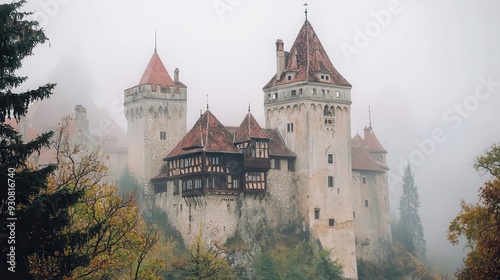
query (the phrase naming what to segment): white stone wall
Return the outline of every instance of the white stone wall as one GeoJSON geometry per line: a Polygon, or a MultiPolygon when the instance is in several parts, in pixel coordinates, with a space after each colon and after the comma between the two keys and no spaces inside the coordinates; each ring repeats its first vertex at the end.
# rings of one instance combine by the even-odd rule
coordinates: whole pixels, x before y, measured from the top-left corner
{"type": "Polygon", "coordinates": [[[125,114],[127,118],[127,134],[129,158],[128,163],[130,168],[141,183],[147,184],[151,178],[159,174],[163,159],[175,146],[182,138],[186,132],[186,120],[187,92],[186,88],[181,88],[177,91],[173,87],[166,91],[162,91],[158,86],[148,85],[147,84],[134,87],[125,91],[125,114]],[[166,139],[160,139],[160,131],[166,132],[166,139]]]}
{"type": "Polygon", "coordinates": [[[354,196],[353,204],[355,216],[354,222],[354,226],[356,238],[357,257],[372,261],[377,261],[386,257],[387,251],[387,244],[392,244],[392,239],[390,225],[390,218],[389,203],[387,193],[387,177],[386,173],[367,171],[354,171],[352,180],[353,198],[354,196]],[[366,177],[366,184],[363,183],[363,177],[366,177]],[[368,207],[367,207],[364,200],[368,200],[368,207]]]}
{"type": "Polygon", "coordinates": [[[328,249],[332,249],[332,259],[338,259],[343,263],[345,278],[356,279],[357,275],[356,255],[352,216],[351,171],[350,92],[348,88],[323,85],[309,84],[305,85],[292,85],[276,89],[271,89],[266,92],[266,98],[274,91],[281,93],[276,100],[265,102],[266,128],[278,128],[288,146],[297,156],[295,177],[299,195],[298,201],[300,213],[306,220],[306,227],[311,230],[313,235],[319,238],[322,245],[328,249]],[[325,117],[323,111],[325,105],[333,109],[335,115],[334,120],[334,125],[325,124],[325,117]],[[334,165],[329,165],[327,161],[328,153],[334,153],[334,165]],[[298,93],[302,87],[303,96],[297,95],[292,98],[289,94],[293,89],[298,93]],[[328,187],[328,176],[334,176],[334,187],[328,187]],[[293,123],[293,132],[288,132],[288,123],[293,123]],[[335,219],[335,226],[329,226],[329,219],[335,219]],[[329,89],[329,94],[322,94],[322,89],[329,89]],[[319,216],[316,220],[315,210],[319,208],[319,216]],[[317,94],[312,94],[314,87],[317,94]],[[335,95],[339,90],[339,97],[335,95]]]}
{"type": "Polygon", "coordinates": [[[296,200],[296,187],[293,180],[293,172],[285,170],[270,170],[268,174],[268,194],[211,195],[189,198],[183,198],[181,194],[173,195],[173,182],[167,182],[167,193],[156,194],[156,201],[155,205],[167,213],[171,223],[181,234],[187,247],[191,245],[195,237],[200,233],[200,227],[203,235],[203,240],[208,244],[213,241],[222,243],[239,232],[245,240],[255,240],[260,233],[258,229],[280,227],[296,221],[298,215],[296,200]]]}

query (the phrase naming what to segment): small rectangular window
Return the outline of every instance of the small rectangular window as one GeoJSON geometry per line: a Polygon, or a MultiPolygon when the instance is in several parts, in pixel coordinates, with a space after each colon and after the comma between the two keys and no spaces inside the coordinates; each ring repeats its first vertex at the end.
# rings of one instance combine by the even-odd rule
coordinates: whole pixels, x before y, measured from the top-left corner
{"type": "Polygon", "coordinates": [[[328,75],[326,76],[325,77],[327,81],[329,80],[329,76],[328,75]]]}
{"type": "Polygon", "coordinates": [[[174,180],[173,183],[173,193],[174,195],[178,195],[180,191],[179,188],[179,180],[174,180]]]}
{"type": "Polygon", "coordinates": [[[362,176],[362,182],[363,184],[367,184],[367,180],[366,176],[362,176]]]}
{"type": "Polygon", "coordinates": [[[333,154],[328,154],[328,164],[333,164],[334,163],[333,154]]]}
{"type": "Polygon", "coordinates": [[[365,207],[369,207],[369,203],[368,200],[365,200],[365,207]]]}
{"type": "Polygon", "coordinates": [[[287,132],[293,132],[294,130],[294,128],[293,123],[288,123],[287,126],[287,132]]]}
{"type": "Polygon", "coordinates": [[[296,95],[296,90],[291,90],[291,97],[295,97],[296,95]]]}
{"type": "Polygon", "coordinates": [[[314,87],[312,90],[312,94],[315,95],[316,93],[316,89],[314,87]]]}
{"type": "Polygon", "coordinates": [[[291,75],[288,75],[287,77],[287,81],[288,79],[290,82],[291,78],[291,75]]]}
{"type": "Polygon", "coordinates": [[[288,159],[288,171],[294,171],[295,167],[294,169],[295,161],[292,159],[288,159]]]}
{"type": "Polygon", "coordinates": [[[319,219],[320,211],[320,209],[319,208],[315,208],[314,217],[315,219],[319,219]]]}
{"type": "Polygon", "coordinates": [[[335,92],[337,98],[341,97],[340,96],[340,92],[338,91],[335,92]]]}
{"type": "Polygon", "coordinates": [[[329,219],[329,225],[330,227],[334,227],[335,225],[335,220],[333,219],[329,219]]]}
{"type": "Polygon", "coordinates": [[[328,187],[334,187],[334,177],[332,176],[328,176],[328,187]]]}
{"type": "Polygon", "coordinates": [[[281,161],[280,159],[271,159],[271,167],[272,169],[276,169],[278,170],[280,169],[281,161]]]}
{"type": "Polygon", "coordinates": [[[162,131],[161,133],[160,131],[160,140],[166,140],[166,132],[162,131]]]}

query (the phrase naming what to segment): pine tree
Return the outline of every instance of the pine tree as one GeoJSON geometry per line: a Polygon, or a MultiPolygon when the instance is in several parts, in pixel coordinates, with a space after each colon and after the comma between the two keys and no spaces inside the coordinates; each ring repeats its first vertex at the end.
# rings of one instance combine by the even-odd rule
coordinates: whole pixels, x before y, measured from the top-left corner
{"type": "MultiPolygon", "coordinates": [[[[68,206],[75,204],[83,192],[71,192],[67,190],[61,190],[50,194],[46,192],[48,176],[57,168],[53,164],[39,169],[27,165],[28,156],[48,146],[53,132],[44,133],[28,143],[23,142],[21,136],[6,120],[14,119],[18,120],[28,112],[29,104],[48,98],[56,84],[49,83],[32,90],[21,92],[15,92],[20,85],[27,80],[27,77],[16,75],[15,71],[23,66],[21,62],[25,57],[32,55],[32,51],[36,45],[44,43],[47,39],[38,22],[26,19],[32,13],[19,11],[26,1],[17,1],[0,5],[0,181],[2,186],[9,185],[0,190],[0,216],[2,220],[1,231],[0,273],[3,279],[34,279],[30,276],[28,255],[49,259],[62,253],[70,242],[78,242],[79,236],[66,236],[60,231],[69,223],[68,206]],[[15,258],[15,262],[6,262],[15,258]]],[[[63,269],[55,274],[53,279],[62,279],[64,267],[71,267],[75,263],[85,262],[87,260],[75,259],[70,256],[62,260],[63,269]]]]}
{"type": "Polygon", "coordinates": [[[118,184],[119,187],[122,194],[133,194],[137,196],[139,195],[139,184],[136,178],[128,166],[126,166],[123,170],[119,179],[118,184]]]}
{"type": "Polygon", "coordinates": [[[399,202],[400,219],[399,226],[399,238],[407,250],[421,258],[425,258],[426,248],[426,243],[423,232],[423,228],[419,212],[420,202],[417,188],[414,183],[414,176],[409,163],[405,170],[403,181],[403,192],[399,202]]]}

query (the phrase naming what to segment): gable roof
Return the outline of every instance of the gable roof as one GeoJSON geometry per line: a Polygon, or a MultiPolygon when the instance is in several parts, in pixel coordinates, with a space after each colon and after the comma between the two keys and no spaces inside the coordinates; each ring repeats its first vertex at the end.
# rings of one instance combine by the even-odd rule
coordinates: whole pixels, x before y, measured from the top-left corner
{"type": "Polygon", "coordinates": [[[270,140],[269,136],[267,135],[249,111],[248,113],[238,128],[235,133],[236,134],[235,138],[234,143],[240,143],[248,141],[251,139],[259,139],[270,140]]]}
{"type": "Polygon", "coordinates": [[[273,77],[264,88],[268,88],[274,86],[289,83],[302,82],[300,81],[319,82],[335,85],[346,86],[351,87],[351,84],[336,70],[328,56],[313,28],[309,21],[307,19],[301,28],[297,37],[288,54],[285,69],[281,76],[282,77],[273,77]],[[324,80],[320,80],[317,75],[319,73],[326,73],[330,74],[330,79],[326,81],[324,80]],[[297,74],[290,80],[285,78],[287,71],[293,71],[297,74]]]}
{"type": "Polygon", "coordinates": [[[144,84],[157,84],[163,86],[176,86],[165,67],[160,58],[157,52],[155,51],[152,56],[147,66],[139,83],[139,85],[144,84]]]}
{"type": "Polygon", "coordinates": [[[191,129],[176,146],[167,156],[166,159],[203,151],[208,152],[237,153],[241,153],[234,145],[232,139],[233,139],[232,135],[219,121],[208,109],[196,122],[191,129]]]}

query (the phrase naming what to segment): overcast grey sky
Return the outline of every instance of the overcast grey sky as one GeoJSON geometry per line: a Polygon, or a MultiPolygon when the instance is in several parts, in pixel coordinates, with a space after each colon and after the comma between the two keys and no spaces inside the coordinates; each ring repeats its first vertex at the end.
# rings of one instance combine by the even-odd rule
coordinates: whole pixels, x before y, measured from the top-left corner
{"type": "MultiPolygon", "coordinates": [[[[368,106],[371,106],[373,127],[380,140],[389,152],[388,158],[391,175],[390,187],[392,211],[396,212],[400,192],[399,169],[407,161],[412,163],[420,193],[422,217],[431,261],[441,258],[442,264],[462,259],[461,247],[453,247],[446,241],[446,228],[458,211],[460,198],[475,202],[478,189],[487,178],[479,176],[472,167],[474,157],[490,145],[500,140],[500,130],[498,126],[500,97],[500,2],[493,0],[434,1],[386,0],[309,0],[309,19],[336,68],[352,85],[352,133],[361,132],[368,123],[368,106]]],[[[167,1],[153,0],[138,1],[128,0],[29,0],[26,9],[36,11],[35,16],[42,24],[51,43],[36,48],[34,56],[25,60],[21,73],[31,77],[23,88],[32,88],[47,81],[59,83],[54,104],[41,104],[37,114],[55,123],[61,115],[71,113],[75,104],[82,104],[101,118],[110,117],[118,123],[116,132],[126,128],[122,105],[123,90],[137,84],[153,52],[156,29],[158,52],[171,75],[177,66],[180,70],[180,80],[188,86],[188,128],[192,125],[205,105],[208,93],[211,111],[226,125],[238,125],[243,118],[249,102],[258,121],[264,125],[262,88],[275,73],[275,40],[284,39],[286,50],[290,48],[304,20],[303,0],[246,0],[167,1]]]]}

